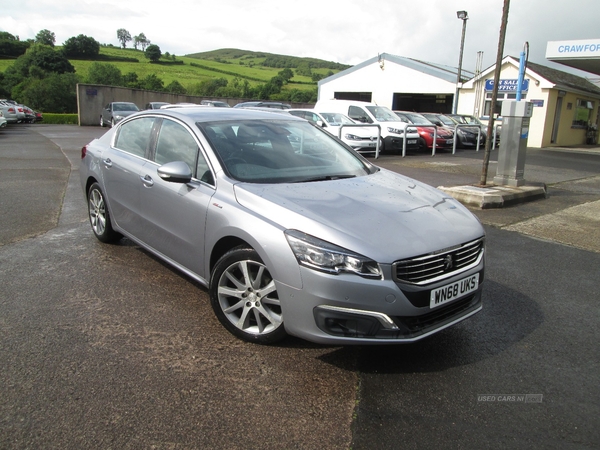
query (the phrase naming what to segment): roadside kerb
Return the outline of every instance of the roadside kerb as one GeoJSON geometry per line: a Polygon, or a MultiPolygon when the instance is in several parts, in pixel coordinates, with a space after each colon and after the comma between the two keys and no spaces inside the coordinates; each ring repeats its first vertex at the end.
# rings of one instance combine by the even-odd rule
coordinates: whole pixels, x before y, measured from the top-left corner
{"type": "Polygon", "coordinates": [[[547,189],[544,183],[539,185],[522,186],[518,187],[490,185],[485,187],[472,185],[450,187],[438,186],[438,189],[450,195],[464,205],[475,207],[482,209],[499,208],[525,202],[546,198],[547,194],[547,189]]]}

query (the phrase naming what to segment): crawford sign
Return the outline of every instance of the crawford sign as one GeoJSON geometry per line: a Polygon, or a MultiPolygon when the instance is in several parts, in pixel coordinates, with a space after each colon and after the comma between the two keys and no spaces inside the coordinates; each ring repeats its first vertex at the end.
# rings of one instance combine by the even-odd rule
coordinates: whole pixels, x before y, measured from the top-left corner
{"type": "MultiPolygon", "coordinates": [[[[498,92],[517,92],[518,81],[517,79],[501,79],[499,81],[498,92]]],[[[490,79],[486,79],[485,86],[485,91],[492,91],[494,87],[494,80],[490,79]]],[[[528,91],[529,79],[524,79],[522,86],[522,91],[528,91]]]]}

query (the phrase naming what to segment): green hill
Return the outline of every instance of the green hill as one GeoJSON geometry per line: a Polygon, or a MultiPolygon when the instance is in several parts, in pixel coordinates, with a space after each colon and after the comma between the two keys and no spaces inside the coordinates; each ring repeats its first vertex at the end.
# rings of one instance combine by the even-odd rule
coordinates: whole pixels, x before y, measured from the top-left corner
{"type": "MultiPolygon", "coordinates": [[[[284,68],[290,68],[295,75],[283,89],[315,89],[317,84],[313,77],[323,77],[349,67],[341,64],[312,58],[304,58],[235,49],[223,49],[181,56],[164,55],[158,63],[153,63],[146,59],[143,51],[130,48],[124,49],[112,46],[100,46],[100,56],[95,60],[70,60],[78,75],[85,81],[91,64],[95,62],[109,63],[117,67],[123,75],[134,72],[140,80],[153,73],[163,81],[165,86],[176,80],[187,89],[191,86],[204,81],[218,78],[247,80],[252,86],[266,83],[284,68]]],[[[13,63],[12,59],[0,60],[0,72],[4,72],[13,63]]]]}

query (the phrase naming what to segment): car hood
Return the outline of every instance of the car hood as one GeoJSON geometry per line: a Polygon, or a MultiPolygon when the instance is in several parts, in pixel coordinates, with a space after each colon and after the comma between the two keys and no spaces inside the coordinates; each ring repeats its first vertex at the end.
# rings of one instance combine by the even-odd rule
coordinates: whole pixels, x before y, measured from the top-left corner
{"type": "Polygon", "coordinates": [[[371,258],[381,263],[390,263],[398,259],[427,253],[445,248],[481,237],[484,233],[479,221],[457,201],[443,193],[419,182],[386,170],[381,170],[371,175],[349,179],[289,184],[237,184],[234,188],[237,200],[241,205],[286,229],[296,229],[371,258]]]}

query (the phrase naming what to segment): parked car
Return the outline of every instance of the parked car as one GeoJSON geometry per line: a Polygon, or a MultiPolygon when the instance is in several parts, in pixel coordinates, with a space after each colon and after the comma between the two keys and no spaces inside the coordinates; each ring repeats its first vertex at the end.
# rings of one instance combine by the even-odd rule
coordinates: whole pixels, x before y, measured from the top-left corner
{"type": "Polygon", "coordinates": [[[146,104],[144,108],[145,110],[152,109],[160,109],[161,107],[165,105],[169,105],[171,103],[165,102],[150,102],[146,104]]]}
{"type": "Polygon", "coordinates": [[[101,242],[114,242],[124,236],[207,287],[213,312],[224,327],[239,338],[263,344],[277,342],[288,334],[322,344],[387,344],[417,341],[477,313],[481,308],[481,294],[484,271],[484,230],[477,218],[453,198],[421,182],[375,166],[322,129],[289,114],[244,109],[243,108],[177,108],[134,114],[82,148],[80,174],[92,231],[101,242]]]}
{"type": "Polygon", "coordinates": [[[25,119],[24,122],[27,123],[34,123],[36,122],[36,118],[35,113],[32,109],[22,104],[25,115],[25,119]]]}
{"type": "MultiPolygon", "coordinates": [[[[477,117],[471,115],[457,114],[448,114],[448,118],[449,117],[459,124],[471,124],[480,127],[482,133],[487,141],[487,125],[483,124],[477,117]]],[[[501,127],[502,126],[496,123],[496,136],[495,145],[499,146],[501,127]]]]}
{"type": "Polygon", "coordinates": [[[180,102],[182,103],[168,104],[164,105],[159,108],[161,109],[184,108],[204,107],[203,105],[192,103],[180,102]]]}
{"type": "MultiPolygon", "coordinates": [[[[339,135],[339,131],[342,125],[357,125],[354,121],[348,117],[340,113],[328,112],[318,112],[308,109],[289,109],[287,112],[298,117],[300,117],[321,127],[337,138],[339,135]]],[[[371,153],[376,151],[376,147],[378,134],[376,128],[344,127],[342,130],[341,140],[354,149],[363,153],[371,153]]]]}
{"type": "Polygon", "coordinates": [[[235,105],[234,108],[263,108],[284,109],[290,109],[291,105],[284,103],[279,102],[261,101],[251,101],[249,102],[242,102],[235,105]]]}
{"type": "Polygon", "coordinates": [[[389,108],[366,102],[343,100],[321,100],[314,106],[315,111],[332,111],[341,113],[346,115],[358,123],[373,124],[380,125],[381,134],[382,140],[381,151],[391,153],[400,153],[403,148],[403,141],[406,133],[407,140],[406,145],[406,150],[418,150],[419,146],[419,135],[416,129],[408,124],[400,120],[389,108]]]}
{"type": "Polygon", "coordinates": [[[434,124],[424,116],[415,112],[399,111],[393,111],[402,120],[414,125],[416,125],[417,131],[420,135],[419,146],[421,150],[433,150],[434,134],[434,128],[435,126],[436,144],[436,149],[453,149],[454,130],[450,128],[439,126],[434,124]]]}
{"type": "Polygon", "coordinates": [[[0,113],[0,128],[5,128],[7,125],[7,121],[2,112],[1,110],[0,113]]]}
{"type": "Polygon", "coordinates": [[[106,105],[102,111],[100,118],[100,126],[104,127],[108,125],[112,127],[120,121],[126,117],[140,110],[134,103],[128,102],[111,102],[106,105]]]}
{"type": "Polygon", "coordinates": [[[201,105],[217,107],[225,107],[229,108],[231,106],[227,103],[222,101],[210,100],[202,100],[200,103],[201,105]]]}
{"type": "Polygon", "coordinates": [[[34,111],[35,117],[35,121],[38,122],[42,122],[43,120],[43,113],[39,111],[34,111]]]}
{"type": "Polygon", "coordinates": [[[26,121],[27,119],[26,112],[25,114],[24,106],[13,102],[15,109],[17,115],[18,123],[22,123],[26,121]]]}
{"type": "Polygon", "coordinates": [[[6,119],[8,123],[15,124],[13,123],[18,123],[18,119],[16,107],[15,105],[5,100],[0,100],[0,110],[3,114],[4,118],[6,119]]]}
{"type": "MultiPolygon", "coordinates": [[[[471,128],[458,128],[456,132],[458,142],[456,147],[463,148],[476,148],[478,139],[478,130],[471,128]]],[[[444,114],[430,113],[420,113],[436,125],[449,127],[454,129],[458,123],[444,114]]],[[[482,148],[485,144],[485,135],[481,132],[479,143],[479,147],[482,148]]]]}

